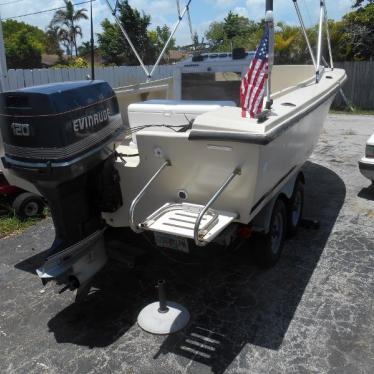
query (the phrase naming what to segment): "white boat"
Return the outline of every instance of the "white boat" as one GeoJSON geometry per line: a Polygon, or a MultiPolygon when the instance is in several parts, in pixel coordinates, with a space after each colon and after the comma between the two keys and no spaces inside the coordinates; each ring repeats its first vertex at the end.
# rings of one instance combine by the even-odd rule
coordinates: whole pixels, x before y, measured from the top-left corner
{"type": "MultiPolygon", "coordinates": [[[[327,70],[319,83],[315,82],[314,66],[275,66],[273,70],[273,86],[276,91],[272,96],[273,102],[272,110],[266,121],[259,123],[258,119],[242,118],[240,107],[226,106],[207,112],[196,117],[191,127],[179,133],[169,129],[147,128],[136,133],[137,148],[122,145],[116,150],[122,154],[139,153],[137,157],[118,159],[116,166],[124,183],[123,205],[116,213],[103,215],[110,226],[121,227],[131,225],[136,231],[140,228],[180,235],[195,240],[196,244],[204,244],[211,241],[230,222],[249,223],[276,192],[289,178],[298,173],[317,143],[323,124],[335,95],[346,78],[345,72],[339,69],[327,70]],[[166,209],[166,216],[170,218],[173,205],[179,208],[181,203],[188,209],[190,204],[201,210],[227,179],[235,176],[214,205],[215,210],[222,212],[222,226],[217,221],[216,229],[194,238],[194,227],[190,225],[190,229],[162,224],[165,218],[161,210],[166,209]],[[136,197],[146,184],[165,164],[164,168],[138,202],[136,197]],[[135,199],[136,203],[130,208],[135,199]]],[[[130,127],[132,117],[136,125],[140,123],[161,125],[165,115],[168,123],[187,124],[186,118],[180,123],[177,117],[183,117],[177,112],[179,105],[184,107],[187,118],[191,119],[191,112],[183,99],[179,101],[164,101],[164,113],[159,107],[163,105],[160,100],[143,103],[139,105],[143,112],[134,113],[134,105],[130,105],[130,127]],[[147,114],[156,105],[159,110],[150,121],[147,114]]],[[[210,104],[215,108],[220,102],[210,104]]],[[[191,107],[196,109],[197,105],[193,103],[191,107]]]]}
{"type": "MultiPolygon", "coordinates": [[[[266,108],[258,118],[242,118],[242,109],[238,106],[240,81],[247,69],[251,55],[200,56],[177,65],[175,71],[172,97],[130,104],[125,122],[126,131],[118,122],[118,111],[109,93],[112,109],[105,109],[114,135],[92,148],[88,146],[110,128],[95,129],[98,110],[103,110],[102,101],[92,114],[73,119],[72,125],[80,137],[74,138],[75,145],[83,142],[79,151],[87,150],[86,154],[78,154],[77,148],[70,144],[61,148],[53,147],[24,148],[19,145],[5,144],[5,163],[10,173],[31,181],[42,194],[48,194],[57,231],[56,241],[45,266],[37,272],[43,280],[55,279],[73,289],[81,287],[105,264],[106,254],[102,233],[105,228],[99,223],[98,214],[105,220],[106,225],[116,228],[128,227],[137,233],[145,231],[154,232],[156,245],[187,251],[191,245],[201,247],[213,242],[228,243],[241,227],[261,234],[263,239],[260,257],[264,265],[272,265],[278,260],[287,231],[294,232],[301,221],[304,177],[301,169],[316,145],[325,119],[335,96],[346,79],[345,71],[333,67],[332,58],[329,67],[322,67],[322,31],[325,24],[325,6],[322,0],[317,58],[311,53],[313,65],[283,66],[272,65],[272,32],[270,36],[270,77],[268,81],[266,108]],[[75,209],[83,212],[95,210],[82,218],[69,216],[69,207],[77,203],[75,209]],[[120,144],[120,132],[136,136],[120,144]],[[19,158],[22,154],[38,160],[33,163],[19,158]],[[79,177],[79,184],[67,192],[68,182],[76,185],[79,177]],[[61,177],[54,174],[54,170],[61,171],[61,177]],[[93,167],[91,158],[97,155],[93,167]],[[36,168],[46,173],[34,173],[36,168]],[[33,169],[33,174],[26,169],[33,169]]],[[[273,31],[272,7],[267,10],[267,23],[273,31]]],[[[28,126],[15,129],[11,124],[13,131],[28,132],[28,126]]],[[[45,89],[39,88],[37,94],[47,94],[45,89]]],[[[82,83],[76,90],[87,89],[82,83]]],[[[12,138],[3,134],[4,142],[12,138]]],[[[27,90],[20,94],[27,95],[27,90]]]]}

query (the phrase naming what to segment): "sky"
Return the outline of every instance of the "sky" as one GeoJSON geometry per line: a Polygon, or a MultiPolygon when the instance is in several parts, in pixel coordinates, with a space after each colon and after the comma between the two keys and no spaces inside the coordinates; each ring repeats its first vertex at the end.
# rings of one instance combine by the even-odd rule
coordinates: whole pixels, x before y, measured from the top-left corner
{"type": "MultiPolygon", "coordinates": [[[[212,21],[222,21],[230,10],[254,20],[258,20],[264,17],[265,0],[192,0],[190,7],[193,29],[202,37],[212,21]]],[[[128,0],[131,5],[151,15],[152,19],[151,28],[165,24],[171,27],[177,22],[177,11],[176,0],[128,0]]],[[[3,19],[47,9],[56,8],[64,5],[64,0],[0,0],[0,14],[3,19]]],[[[274,14],[276,21],[281,21],[291,24],[297,24],[297,19],[292,0],[274,0],[274,14]]],[[[319,0],[298,0],[305,20],[307,27],[318,22],[319,0]]],[[[339,19],[350,10],[354,0],[326,0],[329,18],[339,19]]],[[[104,0],[97,0],[93,3],[94,25],[96,33],[101,31],[100,24],[104,18],[113,19],[104,0]]],[[[49,12],[15,19],[45,29],[53,16],[53,12],[49,12]]],[[[175,36],[178,45],[191,44],[191,39],[186,16],[175,36]]],[[[81,21],[83,32],[83,41],[90,39],[90,21],[81,21]]],[[[78,6],[89,9],[89,3],[78,6]]],[[[179,0],[182,8],[187,0],[179,0]]],[[[85,0],[73,0],[74,4],[85,0]]],[[[115,0],[108,0],[114,6],[115,0]]]]}

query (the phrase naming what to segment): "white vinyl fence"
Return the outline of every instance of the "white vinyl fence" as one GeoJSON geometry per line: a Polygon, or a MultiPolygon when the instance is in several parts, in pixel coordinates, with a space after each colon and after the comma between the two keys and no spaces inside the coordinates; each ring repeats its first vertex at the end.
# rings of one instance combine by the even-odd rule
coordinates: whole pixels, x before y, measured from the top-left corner
{"type": "MultiPolygon", "coordinates": [[[[43,84],[68,81],[85,80],[91,73],[90,68],[66,68],[58,69],[50,68],[48,69],[35,69],[31,70],[27,69],[12,69],[8,71],[8,75],[4,79],[4,91],[43,84]]],[[[374,71],[374,62],[366,61],[361,62],[339,62],[335,65],[346,70],[348,77],[347,83],[343,87],[344,92],[353,105],[363,109],[374,109],[374,91],[373,87],[374,71]]],[[[113,67],[95,67],[96,79],[101,79],[107,81],[114,88],[145,82],[146,78],[143,69],[139,66],[118,66],[113,67]]],[[[153,80],[167,78],[173,76],[175,65],[161,65],[156,69],[153,80]]],[[[345,105],[339,94],[334,102],[334,106],[341,107],[345,105]]]]}
{"type": "MultiPolygon", "coordinates": [[[[4,89],[5,91],[37,85],[59,82],[82,80],[86,79],[91,73],[90,68],[64,68],[58,69],[51,68],[47,69],[34,69],[30,70],[22,69],[12,69],[8,71],[8,75],[4,80],[4,89]]],[[[127,85],[145,82],[146,78],[143,69],[139,66],[118,66],[113,67],[99,67],[95,68],[95,78],[106,81],[114,88],[122,87],[127,85]]],[[[161,65],[156,70],[152,79],[159,79],[169,77],[173,75],[174,65],[161,65]]]]}

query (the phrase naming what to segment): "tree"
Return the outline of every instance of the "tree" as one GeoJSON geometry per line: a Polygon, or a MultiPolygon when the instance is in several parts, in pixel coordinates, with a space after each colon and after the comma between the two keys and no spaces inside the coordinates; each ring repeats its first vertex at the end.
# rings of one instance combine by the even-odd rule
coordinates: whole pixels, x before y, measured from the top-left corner
{"type": "MultiPolygon", "coordinates": [[[[335,61],[365,60],[374,58],[374,0],[358,1],[354,5],[357,9],[345,15],[341,21],[328,20],[330,33],[333,57],[335,61]]],[[[251,50],[255,50],[264,32],[265,26],[264,20],[257,23],[233,13],[229,12],[223,22],[212,22],[209,27],[206,36],[213,51],[226,51],[236,47],[241,47],[251,50]]],[[[291,26],[281,22],[277,24],[275,35],[275,60],[277,64],[295,63],[299,64],[312,63],[312,61],[306,41],[299,27],[291,26]]],[[[308,36],[315,54],[319,26],[315,25],[306,30],[308,36]]],[[[323,53],[327,62],[329,57],[325,39],[323,53]]]]}
{"type": "Polygon", "coordinates": [[[74,49],[76,57],[78,56],[77,37],[82,37],[82,31],[81,27],[77,24],[80,20],[84,19],[88,19],[87,10],[83,9],[75,10],[74,6],[72,2],[68,0],[64,0],[65,4],[65,9],[60,9],[56,11],[51,22],[50,28],[56,26],[60,29],[57,33],[61,41],[65,46],[71,57],[74,49]]]}
{"type": "MultiPolygon", "coordinates": [[[[275,29],[275,47],[274,45],[275,61],[276,64],[312,64],[312,59],[305,39],[300,27],[288,25],[282,22],[278,22],[275,29]]],[[[306,30],[307,34],[312,46],[316,45],[317,35],[317,27],[313,27],[306,30]]]]}
{"type": "MultiPolygon", "coordinates": [[[[161,26],[163,27],[158,26],[157,25],[156,30],[152,30],[148,32],[149,39],[155,50],[156,55],[159,56],[159,55],[164,47],[169,38],[171,34],[170,28],[166,25],[161,26]]],[[[175,48],[175,38],[172,38],[167,48],[164,56],[162,60],[162,62],[168,62],[170,49],[171,50],[175,48]]]]}
{"type": "Polygon", "coordinates": [[[45,43],[46,35],[44,31],[35,26],[30,25],[24,22],[19,22],[15,20],[10,19],[6,19],[8,20],[2,22],[3,31],[4,35],[4,39],[8,38],[23,30],[25,30],[31,34],[33,35],[35,41],[36,41],[44,46],[45,46],[45,43]]]}
{"type": "MultiPolygon", "coordinates": [[[[147,30],[151,21],[151,17],[143,12],[142,14],[136,9],[131,7],[127,0],[119,0],[117,8],[119,12],[119,19],[122,25],[127,32],[139,55],[146,64],[153,63],[155,59],[155,48],[152,44],[151,39],[147,30]]],[[[121,32],[117,24],[111,22],[106,18],[102,23],[103,32],[98,35],[99,46],[102,51],[104,60],[108,63],[134,65],[140,64],[121,32]]]]}
{"type": "MultiPolygon", "coordinates": [[[[85,42],[83,42],[78,48],[79,56],[84,57],[90,57],[91,53],[91,42],[87,41],[85,42]]],[[[94,50],[94,51],[96,54],[99,50],[95,45],[94,50]]]]}
{"type": "Polygon", "coordinates": [[[239,46],[247,49],[255,49],[257,44],[261,37],[260,28],[263,32],[262,24],[252,21],[245,17],[236,14],[230,11],[223,22],[212,22],[205,35],[208,41],[211,45],[213,51],[228,51],[239,46]]]}
{"type": "Polygon", "coordinates": [[[217,21],[210,23],[208,30],[205,35],[207,39],[210,44],[213,51],[218,51],[223,44],[224,44],[226,37],[224,29],[224,23],[222,22],[215,22],[217,21]]]}
{"type": "Polygon", "coordinates": [[[256,24],[252,21],[247,18],[234,13],[230,10],[227,16],[224,20],[223,30],[227,38],[230,40],[234,39],[236,37],[245,35],[253,31],[257,30],[256,24]]]}
{"type": "Polygon", "coordinates": [[[355,60],[366,60],[374,58],[374,2],[367,3],[367,5],[347,14],[343,17],[345,40],[349,47],[348,49],[347,58],[355,60]]]}
{"type": "Polygon", "coordinates": [[[17,69],[36,68],[41,67],[41,56],[43,48],[42,44],[35,40],[35,39],[31,33],[25,29],[23,29],[5,40],[5,44],[7,63],[9,68],[17,69]]]}
{"type": "Polygon", "coordinates": [[[192,42],[193,40],[193,45],[194,45],[196,49],[197,47],[198,49],[199,45],[203,44],[204,40],[203,38],[200,42],[199,37],[199,36],[197,32],[196,31],[193,33],[192,42]]]}
{"type": "Polygon", "coordinates": [[[55,54],[61,57],[62,57],[62,51],[60,47],[59,27],[55,26],[49,25],[47,29],[46,30],[45,44],[46,48],[45,52],[48,54],[55,54]]]}
{"type": "Polygon", "coordinates": [[[102,23],[103,32],[100,34],[98,34],[98,40],[99,46],[102,51],[104,60],[107,64],[111,64],[120,65],[124,64],[126,60],[125,50],[128,46],[125,46],[126,41],[124,39],[117,25],[112,23],[106,18],[102,23]]]}
{"type": "Polygon", "coordinates": [[[34,26],[29,25],[23,22],[19,22],[14,20],[8,19],[2,23],[4,36],[4,42],[8,67],[13,69],[20,68],[34,68],[41,67],[41,56],[43,52],[46,52],[46,34],[40,29],[34,26]]]}
{"type": "Polygon", "coordinates": [[[64,28],[58,27],[57,33],[58,37],[59,40],[64,47],[66,51],[66,55],[72,58],[73,54],[73,48],[71,36],[68,30],[64,28]]]}
{"type": "Polygon", "coordinates": [[[329,26],[331,42],[332,52],[334,61],[346,61],[351,59],[352,53],[352,46],[350,42],[350,37],[345,31],[345,21],[339,21],[329,20],[328,22],[329,26]]]}
{"type": "Polygon", "coordinates": [[[298,61],[300,57],[300,50],[295,42],[300,31],[297,27],[292,27],[280,22],[276,25],[281,31],[276,32],[274,37],[275,61],[278,64],[285,64],[298,61]]]}

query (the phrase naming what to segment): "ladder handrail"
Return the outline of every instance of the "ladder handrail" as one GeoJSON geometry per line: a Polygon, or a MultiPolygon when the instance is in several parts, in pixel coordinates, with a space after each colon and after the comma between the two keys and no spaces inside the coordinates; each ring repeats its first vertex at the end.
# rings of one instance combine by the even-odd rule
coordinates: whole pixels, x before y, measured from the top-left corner
{"type": "Polygon", "coordinates": [[[152,177],[145,185],[132,202],[132,203],[129,210],[129,224],[131,228],[135,233],[139,233],[143,231],[144,230],[139,229],[134,220],[134,214],[135,208],[136,206],[144,195],[146,191],[148,188],[157,177],[163,170],[166,166],[171,166],[171,162],[167,159],[156,172],[152,177]]]}
{"type": "Polygon", "coordinates": [[[222,185],[214,194],[210,199],[208,202],[200,212],[195,223],[194,230],[194,239],[195,243],[198,247],[202,245],[202,240],[200,240],[200,232],[199,227],[202,219],[205,214],[211,206],[218,198],[231,182],[237,175],[241,175],[241,170],[238,168],[236,168],[222,185]]]}

